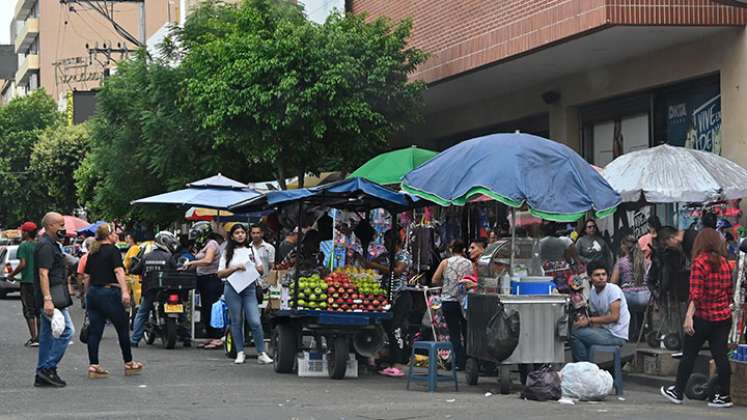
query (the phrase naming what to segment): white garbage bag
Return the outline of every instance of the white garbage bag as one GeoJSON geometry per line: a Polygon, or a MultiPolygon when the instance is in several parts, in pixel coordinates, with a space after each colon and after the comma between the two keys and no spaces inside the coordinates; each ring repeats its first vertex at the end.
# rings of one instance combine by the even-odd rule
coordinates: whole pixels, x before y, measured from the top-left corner
{"type": "Polygon", "coordinates": [[[613,390],[613,378],[609,372],[600,369],[596,364],[587,362],[579,362],[566,364],[561,371],[561,389],[563,397],[587,401],[590,400],[603,400],[613,390]]]}
{"type": "Polygon", "coordinates": [[[58,338],[61,336],[65,328],[65,320],[63,315],[61,311],[55,308],[53,314],[51,321],[52,333],[53,337],[58,338]]]}

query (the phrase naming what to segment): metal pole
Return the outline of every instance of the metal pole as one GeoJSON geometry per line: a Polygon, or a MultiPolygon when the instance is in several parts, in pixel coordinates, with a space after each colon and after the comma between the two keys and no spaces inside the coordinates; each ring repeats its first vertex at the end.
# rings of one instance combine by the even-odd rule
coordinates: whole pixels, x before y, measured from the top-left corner
{"type": "Polygon", "coordinates": [[[301,254],[302,250],[301,244],[302,242],[302,230],[303,206],[303,202],[299,200],[298,209],[297,224],[298,234],[298,238],[296,246],[296,258],[294,278],[293,307],[294,311],[298,309],[298,303],[297,305],[299,289],[300,273],[300,267],[302,259],[303,259],[301,254]]]}
{"type": "MultiPolygon", "coordinates": [[[[392,297],[392,288],[394,273],[393,271],[396,257],[395,244],[399,240],[398,225],[397,219],[398,213],[390,212],[392,219],[392,236],[396,239],[390,244],[391,248],[389,251],[389,277],[387,287],[387,298],[391,303],[392,297]]],[[[385,240],[386,243],[386,237],[385,240]]]]}
{"type": "Polygon", "coordinates": [[[514,271],[515,248],[516,230],[516,209],[513,207],[511,207],[511,215],[512,219],[511,228],[511,236],[510,259],[510,267],[509,272],[513,277],[514,271]]]}
{"type": "Polygon", "coordinates": [[[145,49],[146,43],[146,21],[145,0],[142,0],[139,4],[139,37],[142,44],[145,49]]]}

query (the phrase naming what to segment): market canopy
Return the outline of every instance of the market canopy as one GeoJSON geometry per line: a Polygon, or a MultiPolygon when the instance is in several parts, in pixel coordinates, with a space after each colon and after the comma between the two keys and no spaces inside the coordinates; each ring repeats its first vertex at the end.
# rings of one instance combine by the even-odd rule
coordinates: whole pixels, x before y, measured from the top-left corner
{"type": "Polygon", "coordinates": [[[237,181],[219,174],[215,176],[187,184],[187,188],[133,201],[131,204],[155,204],[172,205],[188,207],[199,207],[215,209],[226,209],[235,204],[260,196],[258,192],[237,181]]]}
{"type": "Polygon", "coordinates": [[[380,184],[385,185],[399,184],[404,176],[411,171],[432,158],[437,155],[437,152],[412,146],[407,148],[396,150],[381,154],[373,158],[354,171],[348,178],[361,177],[380,184]]]}
{"type": "Polygon", "coordinates": [[[80,235],[88,237],[91,236],[95,236],[97,229],[101,226],[107,223],[108,222],[102,221],[98,221],[85,227],[77,230],[77,234],[80,235]]]}
{"type": "Polygon", "coordinates": [[[747,197],[747,170],[735,163],[714,153],[667,145],[662,145],[625,154],[619,157],[605,167],[603,175],[614,189],[619,192],[624,202],[636,202],[642,199],[649,203],[704,202],[735,199],[747,197]]]}
{"type": "Polygon", "coordinates": [[[532,215],[548,220],[563,222],[571,222],[583,217],[587,211],[595,211],[597,217],[605,217],[613,213],[621,198],[597,171],[572,149],[560,143],[524,133],[510,133],[485,136],[462,142],[446,150],[405,176],[401,184],[404,191],[443,206],[454,205],[464,205],[473,197],[484,195],[515,208],[527,205],[532,215]]]}
{"type": "Polygon", "coordinates": [[[351,178],[344,180],[311,188],[280,191],[271,191],[260,197],[232,206],[229,210],[239,212],[252,212],[299,202],[303,202],[312,205],[321,205],[329,207],[348,210],[359,211],[376,208],[382,208],[394,211],[401,211],[412,207],[412,200],[405,195],[391,190],[363,178],[351,178]]]}

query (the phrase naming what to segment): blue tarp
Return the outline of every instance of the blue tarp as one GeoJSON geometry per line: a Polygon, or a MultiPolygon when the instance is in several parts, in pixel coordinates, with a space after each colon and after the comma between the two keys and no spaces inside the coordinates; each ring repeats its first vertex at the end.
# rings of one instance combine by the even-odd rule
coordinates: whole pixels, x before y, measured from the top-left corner
{"type": "Polygon", "coordinates": [[[490,135],[462,142],[446,150],[406,175],[402,183],[402,190],[441,205],[464,205],[472,197],[484,195],[514,207],[519,207],[526,204],[532,213],[545,219],[559,221],[574,221],[583,216],[586,211],[595,210],[599,218],[611,214],[620,202],[620,197],[596,170],[572,149],[560,143],[532,135],[520,133],[490,135]]]}
{"type": "Polygon", "coordinates": [[[249,212],[303,201],[310,204],[323,205],[328,207],[351,210],[361,210],[377,208],[382,208],[399,211],[412,207],[412,200],[404,194],[393,191],[371,181],[361,178],[351,178],[345,180],[306,189],[279,191],[272,191],[259,198],[255,199],[233,206],[230,210],[238,212],[249,212]]]}
{"type": "Polygon", "coordinates": [[[108,222],[102,221],[98,221],[94,223],[85,227],[85,228],[80,229],[75,232],[79,235],[85,236],[87,237],[96,235],[96,231],[99,227],[108,222]]]}

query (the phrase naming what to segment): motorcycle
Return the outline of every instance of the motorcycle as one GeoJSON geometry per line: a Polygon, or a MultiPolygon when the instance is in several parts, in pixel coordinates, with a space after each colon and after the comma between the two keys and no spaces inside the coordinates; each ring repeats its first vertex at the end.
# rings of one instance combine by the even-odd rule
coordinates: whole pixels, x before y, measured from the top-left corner
{"type": "Polygon", "coordinates": [[[185,320],[189,301],[189,291],[196,288],[196,274],[187,272],[162,271],[147,275],[143,282],[143,289],[147,291],[156,289],[153,307],[145,326],[143,338],[147,344],[152,345],[156,339],[160,338],[165,349],[174,349],[178,338],[186,336],[186,326],[183,325],[185,320]]]}

